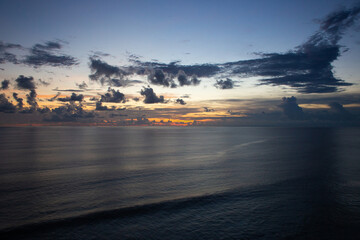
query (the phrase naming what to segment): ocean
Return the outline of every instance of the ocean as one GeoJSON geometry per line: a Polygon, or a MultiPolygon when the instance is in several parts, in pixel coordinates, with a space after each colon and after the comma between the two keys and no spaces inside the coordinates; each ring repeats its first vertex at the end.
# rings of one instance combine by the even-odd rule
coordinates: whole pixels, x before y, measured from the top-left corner
{"type": "Polygon", "coordinates": [[[241,127],[22,127],[18,128],[0,128],[0,239],[208,239],[360,239],[360,128],[283,128],[241,127]]]}

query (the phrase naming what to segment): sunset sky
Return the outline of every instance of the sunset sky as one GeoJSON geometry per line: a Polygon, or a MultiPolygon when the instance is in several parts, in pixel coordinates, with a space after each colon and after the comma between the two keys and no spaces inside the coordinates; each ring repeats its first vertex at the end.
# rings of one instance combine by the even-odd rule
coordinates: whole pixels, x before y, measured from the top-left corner
{"type": "Polygon", "coordinates": [[[360,125],[360,1],[327,0],[275,1],[57,1],[36,1],[0,0],[0,125],[221,125],[227,126],[278,125],[360,125]]]}

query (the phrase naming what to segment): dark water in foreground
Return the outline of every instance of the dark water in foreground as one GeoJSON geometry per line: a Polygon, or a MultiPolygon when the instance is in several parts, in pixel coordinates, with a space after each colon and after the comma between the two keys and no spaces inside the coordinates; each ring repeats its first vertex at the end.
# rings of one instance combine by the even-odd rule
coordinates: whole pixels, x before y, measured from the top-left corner
{"type": "Polygon", "coordinates": [[[224,239],[360,239],[360,129],[352,128],[339,129],[331,128],[194,128],[111,127],[107,128],[85,127],[31,127],[27,128],[0,128],[0,239],[224,239]]]}

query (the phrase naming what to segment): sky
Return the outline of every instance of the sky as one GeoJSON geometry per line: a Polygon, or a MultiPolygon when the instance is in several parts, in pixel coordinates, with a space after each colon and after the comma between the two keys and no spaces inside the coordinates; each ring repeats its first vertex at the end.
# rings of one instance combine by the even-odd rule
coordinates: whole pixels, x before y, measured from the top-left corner
{"type": "Polygon", "coordinates": [[[135,125],[182,126],[208,125],[229,126],[360,126],[360,2],[351,0],[285,1],[101,1],[38,1],[0,0],[0,126],[54,125],[131,126],[135,125]]]}

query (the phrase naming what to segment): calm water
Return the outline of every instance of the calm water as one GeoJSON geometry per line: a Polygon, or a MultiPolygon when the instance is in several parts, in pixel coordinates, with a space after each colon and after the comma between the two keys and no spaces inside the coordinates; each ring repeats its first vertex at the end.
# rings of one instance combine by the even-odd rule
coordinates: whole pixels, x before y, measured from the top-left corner
{"type": "Polygon", "coordinates": [[[0,128],[0,238],[47,239],[360,239],[360,129],[354,128],[337,129],[333,128],[212,128],[120,127],[99,128],[95,127],[29,127],[25,128],[0,128]]]}

